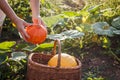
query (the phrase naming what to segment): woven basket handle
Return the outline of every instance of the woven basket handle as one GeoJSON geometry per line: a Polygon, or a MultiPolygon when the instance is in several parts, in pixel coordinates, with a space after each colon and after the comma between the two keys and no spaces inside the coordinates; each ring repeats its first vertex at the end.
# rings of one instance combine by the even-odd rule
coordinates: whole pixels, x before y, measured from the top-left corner
{"type": "Polygon", "coordinates": [[[57,66],[55,66],[59,68],[61,66],[60,61],[61,63],[61,44],[60,40],[56,40],[55,39],[54,44],[52,55],[55,55],[56,53],[56,45],[58,45],[58,57],[57,66]]]}

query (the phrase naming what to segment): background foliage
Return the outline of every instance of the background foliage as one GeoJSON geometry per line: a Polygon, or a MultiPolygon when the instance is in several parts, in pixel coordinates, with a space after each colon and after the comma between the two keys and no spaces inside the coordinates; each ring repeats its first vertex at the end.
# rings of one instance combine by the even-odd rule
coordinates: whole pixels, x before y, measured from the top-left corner
{"type": "MultiPolygon", "coordinates": [[[[41,0],[41,7],[40,5],[41,16],[47,26],[48,30],[48,35],[47,39],[44,44],[37,45],[33,45],[25,42],[21,39],[20,38],[16,28],[15,27],[14,23],[11,22],[9,18],[6,18],[3,26],[3,30],[1,38],[0,49],[0,80],[4,80],[8,79],[15,80],[21,80],[25,79],[26,66],[26,62],[27,56],[26,58],[24,54],[32,52],[39,52],[43,51],[50,52],[53,46],[53,40],[57,39],[61,39],[62,45],[62,51],[80,58],[80,59],[84,58],[84,55],[88,52],[85,50],[91,49],[96,46],[102,48],[103,51],[100,53],[104,53],[111,56],[117,60],[118,61],[120,61],[120,8],[120,0],[84,0],[86,1],[78,0],[41,0]],[[15,53],[20,54],[22,55],[15,55],[15,53]],[[15,40],[16,41],[11,41],[11,40],[15,40]]],[[[31,18],[31,11],[29,3],[29,0],[23,0],[25,1],[19,0],[8,0],[8,1],[18,16],[25,20],[32,23],[31,18]]],[[[83,77],[84,80],[104,80],[104,78],[95,76],[95,74],[90,73],[83,77]]]]}

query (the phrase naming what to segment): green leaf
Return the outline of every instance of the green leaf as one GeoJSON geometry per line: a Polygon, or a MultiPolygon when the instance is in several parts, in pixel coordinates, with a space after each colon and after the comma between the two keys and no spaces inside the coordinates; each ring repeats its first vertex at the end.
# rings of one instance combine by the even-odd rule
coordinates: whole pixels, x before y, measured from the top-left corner
{"type": "Polygon", "coordinates": [[[11,47],[12,47],[17,43],[14,41],[5,41],[1,43],[0,44],[0,53],[2,53],[11,52],[11,47]]]}
{"type": "Polygon", "coordinates": [[[57,15],[48,17],[44,17],[42,18],[47,26],[47,27],[51,27],[58,22],[63,19],[61,15],[62,14],[57,15]]]}
{"type": "Polygon", "coordinates": [[[120,29],[120,16],[114,19],[113,20],[111,24],[112,24],[112,26],[118,29],[120,29]]]}
{"type": "Polygon", "coordinates": [[[9,49],[17,43],[14,41],[6,41],[1,43],[0,44],[0,49],[7,50],[5,49],[9,49]]]}
{"type": "Polygon", "coordinates": [[[102,4],[98,4],[100,5],[95,5],[89,8],[88,11],[92,13],[98,10],[99,10],[99,9],[102,4]]]}
{"type": "Polygon", "coordinates": [[[112,32],[116,30],[116,29],[110,26],[109,25],[107,22],[98,22],[92,25],[92,26],[94,30],[95,33],[101,35],[113,36],[114,33],[112,32]]]}
{"type": "Polygon", "coordinates": [[[83,32],[92,32],[93,31],[92,28],[91,24],[85,24],[87,23],[83,24],[85,23],[81,24],[80,25],[79,27],[83,29],[83,32]]]}
{"type": "Polygon", "coordinates": [[[10,58],[16,61],[18,61],[26,58],[27,57],[26,53],[22,52],[14,52],[12,53],[11,54],[12,57],[10,58]]]}
{"type": "Polygon", "coordinates": [[[0,54],[0,64],[1,64],[7,60],[8,58],[9,57],[5,54],[0,54]]]}
{"type": "Polygon", "coordinates": [[[53,48],[54,44],[55,43],[42,43],[44,44],[36,45],[38,46],[34,48],[33,51],[44,51],[51,50],[53,48]]]}
{"type": "Polygon", "coordinates": [[[48,38],[50,39],[57,40],[55,39],[63,40],[68,39],[79,38],[85,35],[83,34],[85,33],[80,32],[76,30],[68,30],[66,31],[59,33],[61,34],[56,34],[48,35],[48,38]]]}
{"type": "Polygon", "coordinates": [[[85,16],[89,16],[91,14],[87,11],[82,10],[78,12],[79,14],[80,15],[85,16]]]}
{"type": "Polygon", "coordinates": [[[34,45],[29,45],[31,46],[26,46],[26,47],[21,50],[23,50],[27,51],[32,52],[36,46],[34,45]]]}
{"type": "Polygon", "coordinates": [[[103,16],[107,17],[111,17],[115,16],[115,12],[116,11],[112,10],[112,8],[107,8],[109,9],[101,10],[103,16]]]}
{"type": "Polygon", "coordinates": [[[66,11],[64,12],[63,13],[64,17],[68,18],[77,16],[78,14],[74,11],[66,11]]]}
{"type": "Polygon", "coordinates": [[[21,50],[26,47],[30,45],[23,43],[20,44],[17,44],[16,46],[16,50],[21,50]]]}
{"type": "Polygon", "coordinates": [[[0,53],[4,53],[11,52],[11,50],[0,50],[0,53]]]}
{"type": "Polygon", "coordinates": [[[120,35],[120,30],[114,30],[113,33],[117,35],[120,35]]]}
{"type": "Polygon", "coordinates": [[[66,36],[66,38],[72,38],[70,39],[75,38],[79,38],[83,36],[85,34],[76,30],[68,30],[60,33],[64,36],[66,36]]]}
{"type": "Polygon", "coordinates": [[[52,35],[48,35],[47,38],[50,39],[57,40],[55,39],[64,40],[66,39],[66,36],[64,36],[61,34],[50,34],[52,35]]]}
{"type": "Polygon", "coordinates": [[[41,0],[41,4],[44,4],[45,2],[45,0],[41,0]]]}

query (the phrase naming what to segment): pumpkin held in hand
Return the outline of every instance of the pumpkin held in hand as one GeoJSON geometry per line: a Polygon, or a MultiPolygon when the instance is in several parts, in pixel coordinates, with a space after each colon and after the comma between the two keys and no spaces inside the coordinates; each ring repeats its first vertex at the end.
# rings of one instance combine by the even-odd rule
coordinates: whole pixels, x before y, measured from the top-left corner
{"type": "Polygon", "coordinates": [[[27,29],[25,29],[27,33],[30,37],[31,38],[27,38],[27,41],[33,44],[39,44],[45,41],[47,34],[47,30],[44,26],[35,24],[32,25],[25,28],[27,29]]]}
{"type": "MultiPolygon", "coordinates": [[[[77,61],[76,63],[75,57],[65,53],[61,53],[61,56],[60,67],[65,68],[69,68],[77,66],[77,61]]],[[[54,55],[48,62],[48,65],[51,66],[56,67],[57,66],[58,58],[58,54],[54,55]]]]}

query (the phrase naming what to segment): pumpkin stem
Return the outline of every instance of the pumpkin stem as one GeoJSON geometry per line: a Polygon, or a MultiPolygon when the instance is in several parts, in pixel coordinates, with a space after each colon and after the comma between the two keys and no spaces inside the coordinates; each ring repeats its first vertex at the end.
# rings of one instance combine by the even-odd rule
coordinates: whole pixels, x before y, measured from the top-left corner
{"type": "Polygon", "coordinates": [[[38,19],[34,18],[33,20],[33,24],[36,25],[40,24],[39,23],[38,19]]]}

